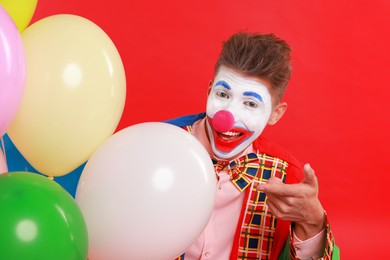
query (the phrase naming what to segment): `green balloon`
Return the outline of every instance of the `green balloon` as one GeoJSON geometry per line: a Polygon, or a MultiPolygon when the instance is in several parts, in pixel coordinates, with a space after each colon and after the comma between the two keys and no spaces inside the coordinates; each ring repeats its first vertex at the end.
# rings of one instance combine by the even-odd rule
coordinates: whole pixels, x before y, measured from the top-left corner
{"type": "Polygon", "coordinates": [[[83,216],[78,206],[73,198],[58,184],[54,181],[46,177],[34,173],[24,172],[14,172],[0,175],[0,259],[9,260],[83,260],[87,259],[88,249],[88,238],[86,224],[83,216]]]}

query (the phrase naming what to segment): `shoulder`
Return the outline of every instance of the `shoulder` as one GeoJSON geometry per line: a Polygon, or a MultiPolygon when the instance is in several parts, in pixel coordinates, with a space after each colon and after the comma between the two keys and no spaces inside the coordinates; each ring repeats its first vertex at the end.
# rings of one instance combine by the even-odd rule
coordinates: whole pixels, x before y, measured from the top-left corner
{"type": "Polygon", "coordinates": [[[183,116],[179,117],[164,121],[166,123],[172,124],[180,127],[192,125],[193,124],[200,119],[204,118],[206,115],[206,113],[197,113],[199,114],[195,114],[183,116]]]}
{"type": "Polygon", "coordinates": [[[287,162],[288,163],[287,178],[287,183],[295,183],[300,182],[303,178],[303,164],[292,155],[287,149],[282,146],[278,144],[268,140],[261,136],[254,142],[254,148],[260,152],[260,153],[264,153],[271,156],[276,157],[287,162]]]}

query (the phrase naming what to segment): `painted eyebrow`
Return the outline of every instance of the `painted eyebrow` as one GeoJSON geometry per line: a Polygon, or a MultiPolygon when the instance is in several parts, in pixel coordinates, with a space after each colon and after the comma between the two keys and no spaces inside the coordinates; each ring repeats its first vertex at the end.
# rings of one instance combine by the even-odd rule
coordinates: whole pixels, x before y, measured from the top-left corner
{"type": "Polygon", "coordinates": [[[242,94],[245,96],[249,96],[253,97],[257,99],[261,102],[264,102],[262,97],[258,94],[254,92],[248,91],[247,91],[242,94]]]}
{"type": "Polygon", "coordinates": [[[223,80],[221,80],[217,82],[214,86],[214,87],[218,86],[222,86],[227,89],[230,90],[231,90],[231,88],[229,84],[225,81],[223,80]]]}

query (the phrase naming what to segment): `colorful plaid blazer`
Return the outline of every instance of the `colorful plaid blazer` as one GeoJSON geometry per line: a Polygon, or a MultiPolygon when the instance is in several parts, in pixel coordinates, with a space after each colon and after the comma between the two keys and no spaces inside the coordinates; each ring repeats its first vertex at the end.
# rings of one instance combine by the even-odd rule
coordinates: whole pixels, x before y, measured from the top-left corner
{"type": "MultiPolygon", "coordinates": [[[[256,187],[259,183],[267,182],[272,175],[280,178],[286,183],[299,183],[303,178],[303,174],[302,165],[288,152],[283,148],[260,137],[253,144],[254,149],[257,153],[258,160],[250,164],[247,171],[251,177],[250,187],[244,189],[245,197],[236,231],[235,238],[231,254],[230,259],[278,259],[282,251],[284,256],[289,251],[287,258],[295,259],[295,253],[289,238],[290,234],[290,222],[276,219],[274,215],[268,209],[266,202],[267,197],[264,193],[257,190],[256,187]]],[[[205,113],[182,117],[167,121],[165,122],[179,126],[191,132],[192,126],[196,121],[205,117],[205,113]]],[[[328,233],[327,246],[324,259],[331,259],[331,255],[333,246],[333,240],[329,225],[327,229],[328,233]]],[[[184,254],[178,259],[184,259],[184,254]]],[[[245,180],[237,180],[241,182],[245,180]]]]}

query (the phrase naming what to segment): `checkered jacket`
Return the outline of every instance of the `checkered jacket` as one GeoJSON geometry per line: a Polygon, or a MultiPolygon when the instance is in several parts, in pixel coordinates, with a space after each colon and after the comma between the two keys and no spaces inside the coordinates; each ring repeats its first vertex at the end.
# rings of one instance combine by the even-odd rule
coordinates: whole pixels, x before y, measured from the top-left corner
{"type": "MultiPolygon", "coordinates": [[[[244,189],[245,195],[244,201],[236,231],[235,238],[231,254],[230,259],[278,259],[282,251],[284,255],[289,251],[287,258],[296,259],[294,249],[291,245],[290,227],[291,223],[287,221],[279,220],[269,210],[266,204],[267,196],[256,189],[257,184],[267,182],[270,177],[275,176],[281,178],[284,183],[299,183],[303,178],[303,174],[302,165],[289,153],[284,149],[260,137],[253,143],[253,147],[257,154],[258,160],[253,164],[248,167],[247,171],[251,178],[250,183],[244,185],[250,186],[244,189]]],[[[179,126],[191,132],[193,123],[205,117],[205,113],[177,118],[166,122],[179,126]]],[[[332,232],[327,224],[327,241],[323,259],[331,259],[333,244],[332,232]]],[[[181,255],[178,259],[184,259],[185,255],[181,255]]]]}

